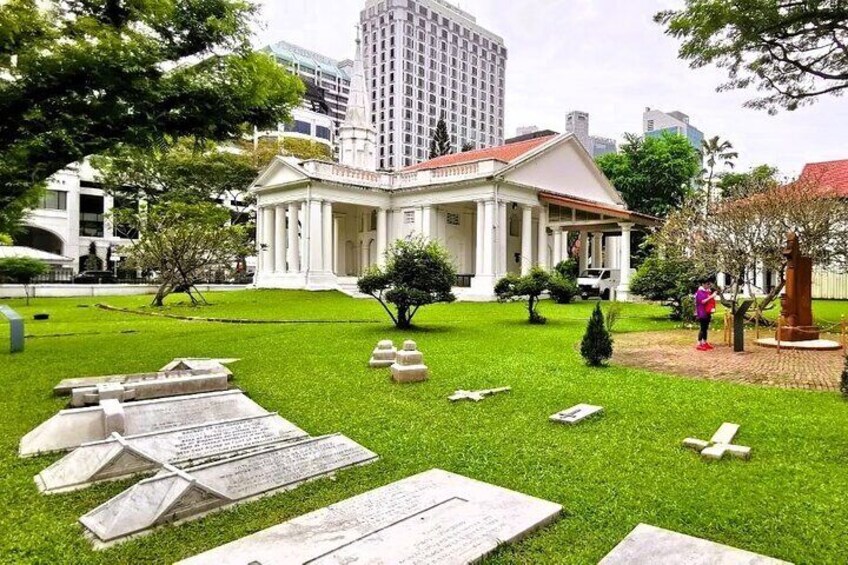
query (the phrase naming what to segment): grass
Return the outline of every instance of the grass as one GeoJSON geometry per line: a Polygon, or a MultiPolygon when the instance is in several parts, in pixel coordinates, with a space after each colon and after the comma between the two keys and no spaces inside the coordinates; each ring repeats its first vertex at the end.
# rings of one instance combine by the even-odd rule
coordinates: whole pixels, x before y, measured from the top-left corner
{"type": "MultiPolygon", "coordinates": [[[[557,306],[546,302],[539,308],[550,319],[546,326],[529,326],[523,304],[453,304],[423,308],[416,319],[421,329],[401,333],[384,324],[238,325],[185,321],[105,311],[92,307],[96,302],[145,310],[148,296],[101,299],[41,299],[24,308],[22,301],[8,302],[26,316],[29,338],[23,354],[0,353],[0,561],[11,563],[169,563],[412,474],[437,467],[560,503],[565,508],[562,518],[553,525],[497,552],[487,563],[596,563],[640,521],[799,563],[844,563],[848,510],[845,463],[848,456],[848,404],[836,394],[786,390],[685,379],[620,367],[593,369],[584,366],[576,349],[593,303],[557,306]],[[48,497],[38,494],[32,477],[60,456],[17,459],[19,437],[64,407],[64,401],[51,396],[51,387],[63,377],[149,371],[178,356],[240,357],[234,382],[265,408],[277,412],[313,434],[341,432],[381,455],[379,462],[175,527],[97,553],[91,550],[77,521],[80,516],[132,484],[129,480],[48,497]],[[380,338],[416,338],[432,373],[429,382],[411,385],[391,384],[387,371],[366,369],[369,352],[380,338]],[[707,439],[724,420],[742,424],[739,442],[753,447],[753,460],[706,463],[679,446],[687,435],[707,439]],[[606,415],[573,428],[550,423],[547,416],[581,401],[605,406],[606,415]],[[446,398],[453,390],[513,386],[513,390],[479,403],[450,404],[446,398]],[[50,321],[32,322],[35,312],[49,312],[50,321]]],[[[172,303],[167,312],[203,316],[299,320],[385,320],[378,305],[332,293],[253,291],[209,295],[213,305],[199,309],[172,303]]],[[[648,305],[627,305],[615,330],[627,332],[669,328],[664,309],[648,305]]],[[[828,303],[827,316],[848,314],[848,303],[828,303]]]]}

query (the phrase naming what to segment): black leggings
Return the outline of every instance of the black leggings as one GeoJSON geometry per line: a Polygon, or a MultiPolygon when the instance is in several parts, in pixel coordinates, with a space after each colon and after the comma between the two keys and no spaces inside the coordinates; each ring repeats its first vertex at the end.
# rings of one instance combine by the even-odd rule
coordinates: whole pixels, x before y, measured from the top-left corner
{"type": "Polygon", "coordinates": [[[701,341],[706,342],[708,338],[708,331],[710,326],[711,320],[711,315],[709,314],[704,317],[700,318],[699,319],[700,328],[698,336],[698,341],[701,342],[701,341]]]}

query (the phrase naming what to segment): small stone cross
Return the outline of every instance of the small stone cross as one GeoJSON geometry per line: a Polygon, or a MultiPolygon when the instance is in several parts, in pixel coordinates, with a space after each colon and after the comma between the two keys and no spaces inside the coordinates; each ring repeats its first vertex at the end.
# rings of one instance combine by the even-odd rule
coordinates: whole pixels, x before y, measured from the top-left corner
{"type": "Polygon", "coordinates": [[[722,459],[725,453],[729,453],[735,456],[746,460],[750,458],[751,447],[736,445],[731,443],[738,431],[740,426],[736,424],[728,423],[723,423],[712,437],[709,442],[694,438],[686,438],[683,442],[683,446],[694,450],[700,453],[704,458],[716,460],[722,459]]]}
{"type": "Polygon", "coordinates": [[[458,390],[452,395],[449,398],[450,401],[466,400],[471,400],[478,402],[482,400],[487,396],[501,392],[511,391],[511,386],[497,388],[480,390],[476,391],[458,390]]]}

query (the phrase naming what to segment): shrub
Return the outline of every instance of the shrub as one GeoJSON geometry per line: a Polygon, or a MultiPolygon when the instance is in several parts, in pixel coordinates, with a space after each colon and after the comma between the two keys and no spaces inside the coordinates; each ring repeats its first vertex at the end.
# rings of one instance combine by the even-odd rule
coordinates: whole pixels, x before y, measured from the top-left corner
{"type": "Polygon", "coordinates": [[[576,280],[569,277],[563,276],[560,272],[556,272],[550,277],[549,288],[549,292],[552,299],[559,304],[567,304],[571,302],[575,296],[579,295],[579,288],[577,285],[576,280]]]}
{"type": "Polygon", "coordinates": [[[843,395],[848,399],[848,355],[846,355],[845,360],[845,365],[841,377],[840,389],[843,395]]]}
{"type": "Polygon", "coordinates": [[[555,266],[554,270],[564,277],[575,281],[579,275],[579,266],[577,260],[573,258],[568,259],[560,262],[555,266]]]}
{"type": "Polygon", "coordinates": [[[670,317],[674,320],[686,320],[694,315],[694,306],[691,300],[687,303],[698,287],[698,282],[705,273],[699,272],[692,262],[682,259],[671,260],[654,255],[645,260],[632,278],[630,285],[631,292],[650,300],[662,301],[672,310],[670,317]]]}
{"type": "Polygon", "coordinates": [[[551,278],[550,273],[535,266],[527,275],[523,276],[512,274],[505,276],[496,283],[494,290],[498,300],[502,302],[527,299],[529,322],[533,324],[543,324],[547,321],[545,317],[538,313],[537,307],[542,293],[548,290],[551,278]]]}
{"type": "Polygon", "coordinates": [[[581,343],[581,354],[588,365],[596,367],[603,365],[605,361],[612,357],[613,349],[613,343],[611,335],[605,326],[604,317],[599,303],[598,302],[588,322],[586,332],[581,343]]]}
{"type": "Polygon", "coordinates": [[[606,328],[611,334],[614,330],[614,327],[620,318],[623,307],[622,302],[614,301],[608,304],[605,319],[606,328]]]}
{"type": "Polygon", "coordinates": [[[421,306],[441,302],[452,302],[456,299],[452,292],[452,288],[456,281],[456,272],[447,250],[436,241],[429,241],[419,236],[405,240],[398,240],[387,251],[385,268],[373,267],[357,281],[358,290],[377,299],[397,327],[403,329],[411,327],[411,321],[421,306]],[[395,311],[388,307],[389,303],[394,306],[395,311]]]}

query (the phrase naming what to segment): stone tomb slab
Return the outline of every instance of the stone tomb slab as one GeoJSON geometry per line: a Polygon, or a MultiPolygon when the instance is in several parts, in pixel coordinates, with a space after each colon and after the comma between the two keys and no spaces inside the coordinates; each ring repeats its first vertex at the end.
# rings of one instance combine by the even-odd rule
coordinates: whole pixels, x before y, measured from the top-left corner
{"type": "Polygon", "coordinates": [[[600,561],[598,565],[789,565],[787,562],[687,535],[640,523],[631,533],[600,561]]]}
{"type": "Polygon", "coordinates": [[[153,528],[168,523],[193,519],[212,511],[274,492],[293,488],[306,481],[328,475],[345,468],[370,463],[377,459],[377,455],[346,437],[337,434],[290,442],[279,443],[235,457],[181,470],[169,465],[153,477],[143,480],[80,518],[80,521],[91,535],[96,549],[104,548],[138,534],[146,533],[153,528]]]}
{"type": "Polygon", "coordinates": [[[281,441],[292,441],[308,437],[307,433],[276,414],[258,416],[222,421],[125,437],[115,434],[105,440],[83,444],[39,473],[35,478],[39,490],[47,494],[79,489],[101,481],[113,480],[137,474],[156,471],[168,464],[181,468],[203,462],[225,458],[281,441]]]}
{"type": "Polygon", "coordinates": [[[177,375],[170,373],[163,373],[161,378],[142,379],[122,383],[112,382],[74,388],[71,392],[71,407],[77,407],[100,404],[101,400],[110,399],[115,399],[123,402],[131,400],[147,400],[155,398],[220,391],[228,389],[231,373],[227,370],[221,371],[192,370],[188,371],[179,371],[177,375]]]}
{"type": "Polygon", "coordinates": [[[232,374],[224,365],[218,365],[217,368],[185,369],[164,370],[156,372],[114,375],[94,377],[69,378],[61,381],[53,388],[54,396],[70,396],[74,389],[118,384],[130,388],[138,384],[203,375],[225,373],[231,380],[232,374]]]}
{"type": "Polygon", "coordinates": [[[549,420],[556,422],[571,425],[578,423],[589,417],[603,412],[603,407],[586,404],[579,404],[550,416],[549,420]]]}
{"type": "Polygon", "coordinates": [[[98,406],[63,410],[33,429],[20,440],[19,456],[26,457],[45,452],[69,450],[85,443],[107,439],[114,431],[126,436],[231,419],[263,415],[269,413],[238,390],[174,397],[123,404],[109,399],[98,406]]]}
{"type": "Polygon", "coordinates": [[[241,360],[237,358],[176,358],[160,369],[160,371],[191,370],[209,370],[214,371],[221,370],[222,368],[226,369],[225,365],[241,360]]]}
{"type": "Polygon", "coordinates": [[[554,521],[562,510],[560,505],[438,469],[434,469],[379,488],[304,515],[183,561],[179,565],[243,565],[249,563],[272,565],[366,563],[371,565],[420,564],[458,565],[476,562],[502,544],[517,541],[533,531],[554,521]]]}

